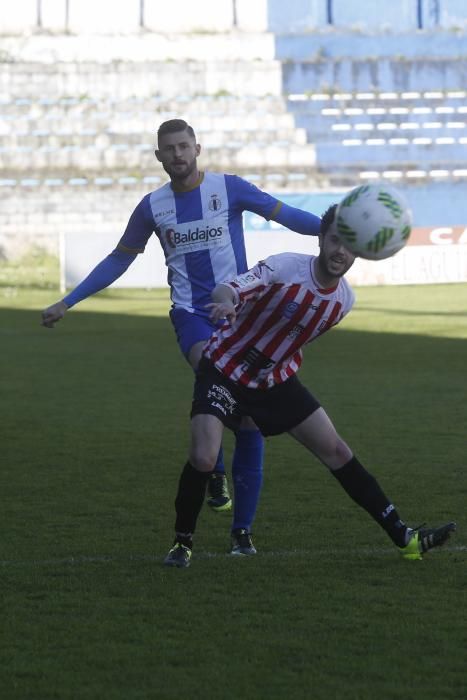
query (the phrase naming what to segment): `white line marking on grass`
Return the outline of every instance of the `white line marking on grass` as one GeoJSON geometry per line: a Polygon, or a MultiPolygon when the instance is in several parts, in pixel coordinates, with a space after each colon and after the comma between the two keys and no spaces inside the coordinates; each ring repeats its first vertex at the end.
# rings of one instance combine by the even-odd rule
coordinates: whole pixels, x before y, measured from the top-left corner
{"type": "MultiPolygon", "coordinates": [[[[73,566],[96,563],[100,564],[129,561],[150,562],[160,563],[167,554],[147,555],[143,554],[139,555],[97,555],[93,556],[83,555],[60,558],[21,560],[0,560],[0,567],[23,567],[68,565],[73,566]]],[[[292,550],[260,551],[256,558],[275,558],[300,557],[305,556],[323,559],[327,555],[372,555],[385,556],[394,555],[394,548],[363,547],[358,549],[329,549],[331,548],[309,550],[301,549],[292,550]]],[[[225,558],[248,559],[248,556],[233,556],[228,553],[222,552],[194,551],[194,558],[199,559],[225,558]]],[[[438,550],[453,553],[467,552],[467,546],[454,546],[448,547],[444,546],[438,550]]]]}

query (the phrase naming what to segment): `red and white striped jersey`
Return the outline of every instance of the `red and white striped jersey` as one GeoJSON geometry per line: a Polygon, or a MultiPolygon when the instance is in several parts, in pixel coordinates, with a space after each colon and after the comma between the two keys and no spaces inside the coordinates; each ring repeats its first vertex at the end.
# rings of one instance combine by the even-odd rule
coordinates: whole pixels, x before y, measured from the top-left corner
{"type": "Polygon", "coordinates": [[[284,381],[297,372],[302,362],[302,347],[312,341],[338,323],[350,310],[354,302],[354,293],[345,279],[341,278],[335,288],[323,289],[318,286],[313,275],[315,256],[292,253],[284,253],[269,257],[248,271],[225,283],[234,290],[237,316],[233,326],[226,321],[211,337],[204,348],[203,353],[220,371],[234,381],[250,388],[266,389],[284,381]]]}

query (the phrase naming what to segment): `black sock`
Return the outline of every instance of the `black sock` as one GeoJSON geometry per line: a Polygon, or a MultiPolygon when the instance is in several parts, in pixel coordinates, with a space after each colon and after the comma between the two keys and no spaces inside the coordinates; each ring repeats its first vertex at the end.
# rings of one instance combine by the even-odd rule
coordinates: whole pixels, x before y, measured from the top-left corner
{"type": "Polygon", "coordinates": [[[202,507],[205,496],[207,482],[211,472],[202,472],[195,469],[188,461],[184,467],[180,477],[177,495],[175,501],[176,516],[175,529],[178,541],[183,544],[187,544],[187,540],[191,540],[191,537],[195,531],[197,519],[202,507]]]}
{"type": "Polygon", "coordinates": [[[331,472],[352,499],[369,513],[373,518],[386,532],[395,544],[400,547],[405,546],[406,525],[400,518],[394,506],[385,495],[376,480],[363,466],[354,455],[351,460],[340,468],[331,472]]]}

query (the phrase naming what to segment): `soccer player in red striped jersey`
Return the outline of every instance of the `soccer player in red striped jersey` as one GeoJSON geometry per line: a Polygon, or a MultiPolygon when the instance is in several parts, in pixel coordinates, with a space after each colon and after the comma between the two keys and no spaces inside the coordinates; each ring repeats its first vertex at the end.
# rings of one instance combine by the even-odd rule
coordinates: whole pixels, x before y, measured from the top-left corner
{"type": "MultiPolygon", "coordinates": [[[[287,432],[316,456],[329,470],[352,499],[365,510],[386,532],[406,559],[420,559],[423,553],[444,543],[457,526],[451,522],[437,528],[409,528],[400,517],[394,505],[386,496],[376,480],[358,460],[351,449],[339,435],[323,407],[295,376],[302,362],[302,348],[336,325],[352,308],[354,295],[344,276],[354,262],[355,256],[343,246],[335,227],[335,204],[322,217],[319,256],[288,253],[270,256],[245,273],[215,287],[209,307],[211,320],[215,323],[225,320],[206,343],[196,378],[192,410],[190,454],[181,474],[176,501],[175,542],[164,561],[167,566],[185,567],[190,565],[194,531],[203,502],[207,482],[221,444],[224,426],[237,431],[247,416],[252,418],[265,437],[287,432]]],[[[257,554],[249,531],[233,536],[231,551],[235,556],[257,554]]]]}
{"type": "MultiPolygon", "coordinates": [[[[226,294],[236,307],[241,306],[241,319],[234,325],[227,323],[214,333],[204,349],[203,355],[219,370],[230,379],[249,388],[268,389],[287,380],[297,372],[302,362],[302,347],[337,324],[352,307],[355,296],[344,278],[324,289],[317,279],[313,269],[313,258],[307,255],[290,253],[272,256],[265,261],[259,262],[255,268],[233,280],[226,290],[221,287],[217,294],[226,294]]],[[[354,260],[346,251],[334,255],[333,262],[346,271],[354,260]]],[[[213,305],[213,317],[217,317],[222,307],[213,305]]]]}

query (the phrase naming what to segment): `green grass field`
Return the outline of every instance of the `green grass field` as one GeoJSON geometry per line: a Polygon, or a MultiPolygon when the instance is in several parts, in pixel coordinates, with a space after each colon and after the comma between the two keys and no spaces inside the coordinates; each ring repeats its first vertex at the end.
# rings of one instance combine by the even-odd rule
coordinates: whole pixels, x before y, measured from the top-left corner
{"type": "MultiPolygon", "coordinates": [[[[161,561],[172,541],[174,491],[187,451],[192,375],[179,353],[167,315],[169,299],[165,291],[109,291],[82,303],[53,331],[39,326],[39,310],[58,299],[54,262],[36,255],[18,265],[0,265],[0,326],[2,365],[0,404],[2,426],[0,692],[0,699],[179,700],[467,700],[467,556],[466,397],[467,285],[357,289],[357,306],[340,327],[307,349],[301,377],[323,403],[342,434],[411,524],[458,521],[458,533],[445,548],[431,553],[421,562],[404,562],[383,532],[346,496],[322,466],[287,436],[267,440],[264,488],[254,531],[258,557],[241,560],[228,558],[229,517],[202,511],[192,566],[186,571],[163,568],[161,561]]],[[[231,435],[226,435],[226,453],[231,453],[231,435]]]]}

